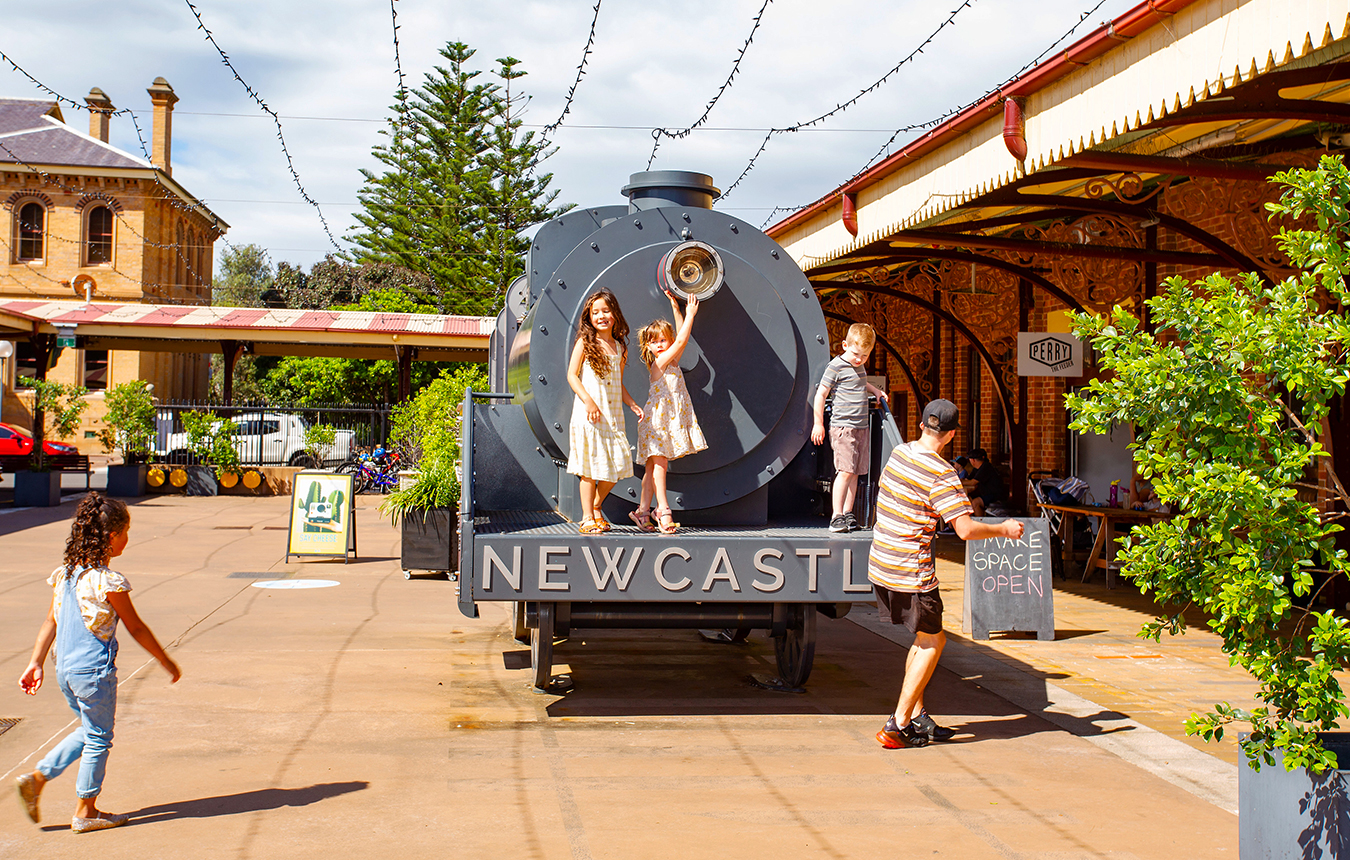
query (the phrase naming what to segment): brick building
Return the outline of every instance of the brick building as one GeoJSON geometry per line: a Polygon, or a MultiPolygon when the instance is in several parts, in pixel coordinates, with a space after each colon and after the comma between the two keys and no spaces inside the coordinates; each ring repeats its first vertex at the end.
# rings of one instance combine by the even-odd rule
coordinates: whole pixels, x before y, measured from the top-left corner
{"type": "MultiPolygon", "coordinates": [[[[1071,433],[1062,395],[1090,378],[1086,376],[1019,376],[1018,333],[1068,332],[1070,311],[1108,312],[1117,305],[1139,314],[1167,277],[1252,272],[1276,282],[1290,273],[1263,205],[1280,194],[1268,177],[1287,166],[1313,166],[1320,154],[1350,150],[1350,22],[1345,5],[1303,0],[1148,0],[1051,57],[768,230],[798,261],[820,295],[836,342],[850,321],[870,322],[880,336],[871,372],[886,375],[895,413],[907,437],[915,435],[923,403],[944,396],[960,405],[966,427],[950,455],[981,446],[1010,471],[1016,506],[1030,472],[1078,473],[1102,500],[1111,480],[1130,477],[1129,427],[1104,438],[1071,433]]],[[[1350,447],[1350,419],[1331,426],[1342,451],[1350,447]]]]}
{"type": "MultiPolygon", "coordinates": [[[[213,242],[229,227],[172,178],[171,125],[176,95],[167,81],[158,77],[147,90],[153,110],[148,159],[109,145],[109,126],[123,114],[101,90],[94,88],[85,100],[89,110],[88,133],[67,124],[59,102],[0,97],[0,298],[42,301],[54,299],[210,305],[213,242]]],[[[40,337],[18,341],[15,357],[4,362],[2,388],[4,421],[29,426],[32,418],[19,378],[35,376],[40,362],[47,356],[49,380],[85,385],[90,391],[90,406],[73,442],[88,454],[100,450],[95,440],[105,388],[140,378],[152,383],[161,398],[203,398],[207,395],[209,358],[202,354],[84,349],[76,327],[76,348],[57,349],[40,337]]]]}

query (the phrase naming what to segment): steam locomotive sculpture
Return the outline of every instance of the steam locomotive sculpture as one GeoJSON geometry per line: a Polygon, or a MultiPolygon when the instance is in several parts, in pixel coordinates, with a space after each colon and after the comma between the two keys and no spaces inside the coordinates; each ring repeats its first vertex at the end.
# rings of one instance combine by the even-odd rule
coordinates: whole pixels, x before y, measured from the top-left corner
{"type": "MultiPolygon", "coordinates": [[[[630,203],[573,211],[540,227],[528,254],[527,273],[512,286],[490,350],[490,377],[496,392],[469,392],[464,403],[460,545],[459,608],[476,618],[478,601],[514,601],[516,637],[530,640],[535,686],[550,685],[554,639],[578,628],[713,628],[732,640],[762,628],[774,637],[780,685],[793,689],[804,684],[812,669],[817,612],[840,618],[854,602],[872,599],[866,570],[871,531],[837,534],[827,531],[828,489],[809,438],[813,392],[830,357],[827,329],[817,297],[797,265],[776,242],[753,226],[710,208],[719,193],[708,176],[679,170],[636,173],[623,191],[630,203]],[[683,527],[671,536],[620,526],[603,535],[580,535],[577,477],[566,472],[573,393],[565,377],[583,301],[602,286],[614,292],[633,330],[652,319],[669,316],[668,290],[683,298],[698,295],[701,309],[680,363],[708,449],[670,462],[668,497],[683,527]]],[[[641,463],[634,476],[617,484],[603,506],[609,521],[625,524],[640,495],[641,463]]],[[[884,409],[873,411],[871,475],[877,475],[900,435],[884,409]]],[[[649,387],[647,370],[631,342],[622,382],[640,403],[649,387]]]]}

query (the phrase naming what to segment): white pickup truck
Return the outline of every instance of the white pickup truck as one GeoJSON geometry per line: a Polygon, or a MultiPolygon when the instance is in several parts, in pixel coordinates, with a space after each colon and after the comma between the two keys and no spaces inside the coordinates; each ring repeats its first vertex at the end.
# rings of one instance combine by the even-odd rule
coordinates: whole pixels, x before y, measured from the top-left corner
{"type": "MultiPolygon", "coordinates": [[[[251,411],[238,414],[228,420],[234,424],[235,446],[244,465],[276,464],[287,465],[310,465],[310,453],[318,455],[324,465],[334,465],[346,461],[353,451],[354,433],[350,430],[335,429],[333,443],[316,452],[307,451],[305,447],[306,420],[298,416],[284,413],[251,411]]],[[[187,434],[183,432],[167,432],[172,426],[172,416],[166,412],[160,414],[161,431],[156,451],[171,462],[188,462],[190,458],[187,434]]]]}

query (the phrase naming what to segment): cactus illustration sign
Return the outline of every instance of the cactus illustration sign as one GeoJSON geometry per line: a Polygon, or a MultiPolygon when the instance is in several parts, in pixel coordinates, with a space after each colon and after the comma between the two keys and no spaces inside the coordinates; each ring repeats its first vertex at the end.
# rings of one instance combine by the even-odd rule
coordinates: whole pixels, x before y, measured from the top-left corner
{"type": "Polygon", "coordinates": [[[340,557],[356,556],[353,480],[351,475],[304,471],[293,477],[286,561],[291,555],[340,557]]]}

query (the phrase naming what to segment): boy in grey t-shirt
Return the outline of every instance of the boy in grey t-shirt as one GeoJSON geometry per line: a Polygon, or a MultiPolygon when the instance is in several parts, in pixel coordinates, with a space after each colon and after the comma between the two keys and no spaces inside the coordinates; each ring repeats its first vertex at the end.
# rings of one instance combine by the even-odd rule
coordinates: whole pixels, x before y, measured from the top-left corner
{"type": "Polygon", "coordinates": [[[868,418],[868,395],[873,394],[885,402],[887,394],[867,382],[863,367],[875,343],[875,332],[868,324],[856,323],[850,327],[845,340],[842,354],[828,364],[818,388],[814,404],[814,424],[811,437],[814,444],[821,445],[825,438],[824,415],[825,404],[833,392],[833,404],[830,433],[836,471],[832,492],[832,515],[829,527],[830,532],[846,532],[860,528],[853,514],[858,475],[868,472],[870,458],[868,418]]]}

